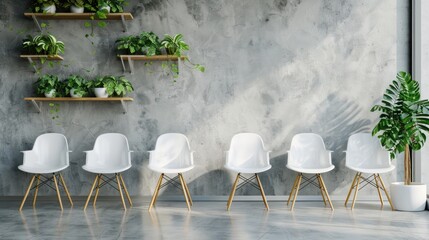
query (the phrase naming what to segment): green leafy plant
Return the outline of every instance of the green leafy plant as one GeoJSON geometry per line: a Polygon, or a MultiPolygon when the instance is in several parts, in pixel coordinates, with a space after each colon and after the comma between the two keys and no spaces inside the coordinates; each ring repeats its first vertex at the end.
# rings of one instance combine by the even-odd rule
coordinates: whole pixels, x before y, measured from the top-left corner
{"type": "Polygon", "coordinates": [[[155,33],[151,32],[142,32],[140,35],[140,40],[141,48],[144,54],[148,56],[160,55],[161,53],[161,44],[159,38],[155,33]]]}
{"type": "Polygon", "coordinates": [[[179,57],[182,56],[182,53],[189,50],[189,45],[183,40],[183,36],[182,34],[178,34],[173,37],[167,34],[166,34],[164,38],[161,43],[162,45],[166,50],[168,55],[175,55],[179,57]]]}
{"type": "Polygon", "coordinates": [[[381,112],[379,121],[373,129],[372,134],[378,136],[383,147],[390,152],[391,160],[398,154],[404,152],[404,181],[407,186],[411,183],[411,164],[410,155],[412,150],[418,150],[422,148],[426,141],[426,135],[429,131],[429,101],[426,99],[421,99],[419,82],[413,80],[410,74],[406,72],[399,72],[396,77],[386,90],[381,101],[381,104],[373,106],[371,110],[373,112],[377,111],[381,112]]]}
{"type": "MultiPolygon", "coordinates": [[[[174,37],[167,34],[166,34],[164,38],[161,43],[161,44],[166,50],[167,54],[172,55],[174,55],[178,57],[182,57],[184,52],[189,50],[190,49],[188,44],[183,40],[183,35],[181,34],[176,34],[174,37]]],[[[203,65],[194,63],[190,61],[188,57],[185,57],[185,61],[192,65],[193,68],[198,70],[201,72],[205,72],[205,68],[203,65]]],[[[177,77],[178,73],[178,67],[176,72],[174,68],[172,68],[172,71],[177,77]]]]}
{"type": "Polygon", "coordinates": [[[126,78],[122,76],[117,77],[115,76],[110,75],[102,77],[98,77],[88,83],[88,88],[106,88],[106,92],[110,97],[115,96],[121,97],[124,96],[128,93],[132,92],[134,89],[131,83],[126,78]]]}
{"type": "Polygon", "coordinates": [[[62,6],[65,8],[67,8],[71,6],[74,6],[80,8],[85,7],[85,5],[87,1],[85,0],[66,0],[62,6]]]}
{"type": "Polygon", "coordinates": [[[45,74],[47,75],[40,76],[36,82],[36,94],[41,95],[48,94],[53,90],[55,90],[54,94],[54,97],[58,95],[61,91],[60,86],[61,85],[59,80],[57,76],[53,75],[51,75],[45,74]]]}
{"type": "Polygon", "coordinates": [[[80,76],[76,75],[70,75],[65,81],[65,91],[66,95],[69,95],[71,90],[73,89],[73,93],[81,97],[89,95],[88,94],[88,81],[84,78],[80,76]]]}
{"type": "Polygon", "coordinates": [[[33,0],[31,5],[34,12],[43,12],[43,7],[47,7],[53,5],[59,6],[59,0],[33,0]]]}
{"type": "Polygon", "coordinates": [[[54,55],[57,55],[64,52],[65,45],[62,41],[58,41],[53,35],[49,34],[41,34],[33,37],[29,34],[26,39],[23,40],[23,44],[22,45],[25,50],[30,54],[54,55]]]}
{"type": "Polygon", "coordinates": [[[133,54],[140,53],[142,48],[140,41],[140,38],[137,36],[125,36],[120,38],[116,41],[117,49],[118,50],[124,50],[128,53],[126,54],[133,54]]]}
{"type": "Polygon", "coordinates": [[[119,38],[116,42],[117,50],[125,50],[127,54],[143,54],[148,56],[161,55],[161,44],[158,36],[152,32],[143,32],[138,36],[126,36],[119,38]]]}

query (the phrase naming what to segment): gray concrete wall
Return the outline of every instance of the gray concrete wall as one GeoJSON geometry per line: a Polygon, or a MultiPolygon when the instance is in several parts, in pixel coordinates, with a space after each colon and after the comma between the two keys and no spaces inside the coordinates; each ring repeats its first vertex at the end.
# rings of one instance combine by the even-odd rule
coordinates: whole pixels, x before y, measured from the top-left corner
{"type": "MultiPolygon", "coordinates": [[[[37,135],[48,132],[58,132],[66,135],[72,150],[70,167],[64,173],[72,195],[86,195],[95,176],[82,170],[85,158],[82,151],[91,149],[97,135],[108,132],[120,132],[128,137],[133,151],[133,168],[123,175],[132,195],[151,195],[158,175],[147,169],[148,157],[146,151],[152,149],[158,136],[167,132],[181,132],[188,136],[195,154],[196,168],[185,175],[193,195],[227,195],[232,184],[234,174],[223,169],[224,155],[234,134],[244,131],[260,133],[267,147],[272,150],[272,169],[260,176],[267,195],[286,195],[290,190],[295,174],[285,168],[287,150],[293,135],[302,132],[314,132],[322,135],[329,150],[334,150],[333,159],[336,169],[323,176],[331,194],[343,197],[355,174],[344,167],[344,155],[347,139],[352,133],[371,130],[378,115],[369,112],[370,107],[378,101],[388,83],[394,78],[398,66],[408,66],[408,36],[401,34],[407,27],[409,5],[390,0],[340,1],[323,0],[215,1],[177,0],[163,1],[147,0],[131,1],[126,10],[132,12],[136,19],[128,24],[130,35],[144,31],[153,31],[159,35],[183,33],[191,48],[189,54],[193,61],[204,64],[208,70],[203,74],[182,66],[180,77],[176,83],[163,73],[158,63],[148,66],[136,61],[134,75],[125,74],[135,85],[135,92],[130,95],[136,100],[129,105],[129,114],[122,115],[120,105],[105,103],[61,103],[59,124],[51,120],[45,104],[42,114],[37,114],[30,103],[22,101],[24,97],[32,95],[32,85],[37,78],[26,61],[19,58],[21,41],[25,34],[37,32],[32,20],[22,17],[26,8],[20,1],[2,0],[0,4],[0,130],[0,196],[22,195],[30,177],[16,168],[23,161],[19,150],[30,149],[37,135]]],[[[95,37],[90,41],[84,37],[89,31],[81,21],[49,21],[49,31],[66,43],[63,66],[45,69],[43,73],[52,73],[66,76],[71,73],[80,73],[91,77],[100,74],[122,74],[121,62],[115,56],[114,41],[123,34],[120,22],[110,22],[106,28],[95,28],[95,37]]],[[[304,195],[318,195],[318,190],[309,188],[303,191],[304,195]]],[[[385,176],[387,183],[396,180],[396,172],[385,176]]],[[[244,189],[236,194],[258,194],[253,189],[244,189]]],[[[104,189],[100,194],[115,195],[113,190],[104,189]]],[[[165,194],[179,194],[178,190],[168,189],[165,194]]],[[[41,194],[53,194],[45,189],[41,194]]]]}

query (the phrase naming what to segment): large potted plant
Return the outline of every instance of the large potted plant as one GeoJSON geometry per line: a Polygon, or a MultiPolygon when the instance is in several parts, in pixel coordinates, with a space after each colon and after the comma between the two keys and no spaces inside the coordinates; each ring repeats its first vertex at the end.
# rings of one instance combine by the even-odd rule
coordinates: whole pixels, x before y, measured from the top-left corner
{"type": "Polygon", "coordinates": [[[23,40],[23,44],[22,45],[24,49],[25,50],[26,50],[28,54],[40,54],[52,56],[53,55],[57,55],[61,53],[64,53],[64,44],[62,41],[58,41],[53,35],[47,33],[45,34],[41,34],[34,36],[28,35],[26,39],[23,40]]]}
{"type": "Polygon", "coordinates": [[[52,14],[56,12],[56,6],[59,6],[59,1],[57,0],[33,0],[32,3],[32,7],[34,12],[39,12],[48,13],[52,14]]]}
{"type": "Polygon", "coordinates": [[[86,96],[88,93],[88,85],[87,80],[80,76],[76,75],[70,75],[65,81],[66,90],[66,94],[68,94],[73,98],[80,98],[86,96]]]}
{"type": "Polygon", "coordinates": [[[387,88],[380,104],[372,107],[371,112],[377,111],[381,112],[379,121],[372,131],[373,135],[377,135],[383,147],[390,152],[391,159],[394,159],[399,153],[404,153],[404,182],[395,182],[391,184],[390,188],[393,205],[395,209],[403,211],[420,211],[424,210],[426,205],[427,191],[426,185],[421,183],[412,182],[411,175],[411,151],[416,151],[421,149],[425,143],[426,139],[426,135],[429,131],[429,101],[426,99],[421,99],[419,82],[413,80],[410,74],[405,72],[399,72],[395,80],[387,88]]]}

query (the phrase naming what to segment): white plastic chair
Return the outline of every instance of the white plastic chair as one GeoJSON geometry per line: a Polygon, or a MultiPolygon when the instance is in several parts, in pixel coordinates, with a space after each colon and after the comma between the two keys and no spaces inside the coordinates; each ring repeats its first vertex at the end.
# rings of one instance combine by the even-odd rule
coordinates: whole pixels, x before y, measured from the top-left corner
{"type": "Polygon", "coordinates": [[[396,167],[391,164],[389,153],[382,147],[377,137],[373,137],[370,133],[358,133],[349,137],[346,154],[346,167],[357,172],[352,183],[345,202],[346,207],[352,191],[355,190],[351,208],[354,208],[359,188],[363,188],[369,184],[377,189],[382,208],[384,205],[381,191],[382,189],[385,193],[393,211],[393,206],[389,195],[386,189],[383,181],[379,173],[386,173],[391,171],[396,167]],[[362,176],[362,174],[371,174],[367,178],[362,176]],[[365,183],[364,185],[360,187],[360,183],[365,183]],[[373,177],[373,179],[369,178],[373,177]]]}
{"type": "Polygon", "coordinates": [[[258,173],[265,172],[271,168],[269,155],[270,151],[265,150],[264,144],[262,138],[258,135],[254,133],[241,133],[233,136],[231,141],[230,150],[226,152],[226,161],[225,168],[237,172],[237,176],[233,185],[227,204],[227,210],[230,209],[233,199],[236,190],[247,184],[249,184],[259,190],[260,190],[263,201],[268,211],[269,207],[266,198],[258,173]],[[247,174],[254,174],[252,177],[248,178],[241,175],[242,173],[247,174]],[[238,185],[239,179],[244,181],[238,185]],[[251,182],[256,179],[257,184],[251,182]]]}
{"type": "Polygon", "coordinates": [[[95,187],[96,189],[93,204],[95,207],[99,192],[99,189],[107,184],[119,191],[124,210],[127,208],[123,197],[122,188],[124,191],[131,207],[132,206],[132,202],[121,173],[131,168],[131,150],[130,152],[127,138],[123,134],[115,133],[107,133],[99,136],[97,138],[94,145],[94,149],[89,151],[85,151],[86,155],[86,164],[82,166],[83,169],[89,172],[97,174],[94,181],[84,207],[84,211],[86,209],[95,187]],[[117,184],[117,188],[110,184],[113,180],[117,184]],[[107,177],[106,174],[114,174],[115,176],[111,178],[107,177]]]}
{"type": "Polygon", "coordinates": [[[332,210],[334,209],[321,174],[332,170],[336,167],[332,164],[331,157],[331,152],[333,151],[326,150],[323,140],[319,135],[312,133],[302,133],[294,136],[291,143],[291,148],[288,152],[288,161],[286,167],[298,173],[289,196],[287,203],[288,205],[293,195],[291,210],[293,210],[298,193],[300,189],[301,181],[303,178],[304,180],[302,189],[311,184],[319,188],[325,205],[326,207],[326,201],[328,201],[332,210]],[[302,174],[313,174],[313,177],[308,178],[302,174]]]}
{"type": "Polygon", "coordinates": [[[47,183],[54,182],[55,188],[60,206],[61,210],[63,210],[63,206],[61,200],[59,186],[63,187],[69,200],[71,205],[73,205],[73,203],[64,180],[60,172],[69,166],[69,152],[67,140],[64,135],[56,133],[46,133],[48,134],[43,134],[37,137],[32,150],[22,151],[24,155],[23,160],[23,164],[17,167],[22,171],[33,174],[19,209],[21,211],[28,196],[29,192],[33,189],[35,190],[34,194],[33,207],[35,206],[39,187],[44,185],[53,188],[47,183]],[[43,176],[47,174],[53,174],[49,177],[43,176]],[[37,179],[37,183],[33,186],[35,179],[37,179]]]}
{"type": "Polygon", "coordinates": [[[191,150],[188,139],[185,135],[178,133],[167,133],[158,137],[154,151],[149,151],[150,155],[148,168],[161,174],[159,178],[148,210],[150,211],[156,203],[160,189],[170,184],[182,190],[189,211],[193,203],[188,187],[183,177],[183,173],[188,171],[194,168],[193,153],[191,150]],[[165,174],[178,174],[174,178],[170,178],[165,174]],[[162,183],[163,179],[167,181],[163,185],[162,183]]]}

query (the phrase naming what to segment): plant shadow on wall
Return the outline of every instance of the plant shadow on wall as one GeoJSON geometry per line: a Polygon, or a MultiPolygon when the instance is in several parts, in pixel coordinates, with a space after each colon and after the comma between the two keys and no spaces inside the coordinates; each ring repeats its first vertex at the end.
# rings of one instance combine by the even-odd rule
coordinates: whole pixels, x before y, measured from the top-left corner
{"type": "MultiPolygon", "coordinates": [[[[334,172],[336,173],[345,171],[344,162],[345,155],[343,152],[347,146],[348,137],[354,133],[361,132],[371,132],[371,120],[361,117],[366,115],[367,110],[362,109],[359,105],[352,101],[334,94],[329,94],[319,105],[314,122],[309,124],[304,130],[300,128],[293,130],[293,133],[297,133],[305,131],[320,134],[323,138],[327,149],[334,151],[332,154],[332,161],[335,166],[334,172]]],[[[328,185],[334,182],[338,183],[345,182],[349,182],[352,180],[353,174],[327,174],[326,176],[328,185]]],[[[284,171],[284,161],[280,161],[280,163],[274,161],[272,164],[274,169],[281,166],[284,171]]],[[[304,194],[306,190],[314,194],[314,189],[304,189],[304,194]]],[[[292,172],[288,172],[288,174],[292,174],[289,181],[293,181],[292,172]]]]}

